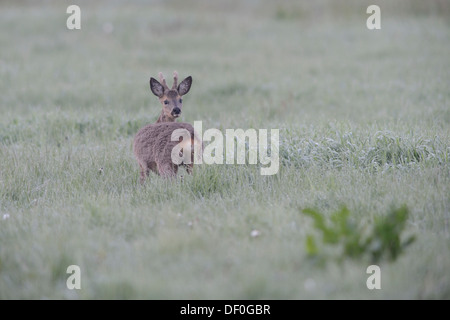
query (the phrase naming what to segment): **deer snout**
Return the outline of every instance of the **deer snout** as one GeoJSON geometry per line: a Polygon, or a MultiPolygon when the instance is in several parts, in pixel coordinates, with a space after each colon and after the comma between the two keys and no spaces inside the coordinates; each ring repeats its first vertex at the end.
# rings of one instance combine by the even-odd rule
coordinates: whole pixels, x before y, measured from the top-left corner
{"type": "Polygon", "coordinates": [[[172,114],[172,115],[177,116],[179,116],[181,113],[181,109],[177,107],[175,107],[174,109],[173,107],[172,114]]]}

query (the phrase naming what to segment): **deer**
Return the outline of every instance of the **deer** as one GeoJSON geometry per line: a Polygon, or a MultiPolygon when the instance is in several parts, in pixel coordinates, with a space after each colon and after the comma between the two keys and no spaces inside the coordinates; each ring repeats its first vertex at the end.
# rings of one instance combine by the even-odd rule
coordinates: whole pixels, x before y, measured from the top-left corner
{"type": "Polygon", "coordinates": [[[176,176],[179,166],[185,166],[187,173],[192,174],[194,159],[194,142],[203,149],[201,139],[195,134],[194,129],[190,123],[176,122],[176,119],[181,115],[182,105],[182,97],[189,92],[192,84],[192,78],[190,75],[178,84],[178,73],[174,71],[174,81],[171,89],[169,88],[162,72],[158,73],[160,81],[150,77],[150,89],[153,94],[158,97],[162,106],[161,114],[155,123],[149,124],[140,129],[137,133],[134,139],[133,146],[134,153],[140,168],[140,182],[143,184],[151,171],[165,178],[171,178],[176,176]],[[183,151],[190,150],[190,161],[175,164],[172,159],[172,149],[182,141],[183,151]],[[189,141],[182,140],[181,137],[177,141],[172,141],[172,133],[178,129],[186,129],[190,136],[189,141]]]}

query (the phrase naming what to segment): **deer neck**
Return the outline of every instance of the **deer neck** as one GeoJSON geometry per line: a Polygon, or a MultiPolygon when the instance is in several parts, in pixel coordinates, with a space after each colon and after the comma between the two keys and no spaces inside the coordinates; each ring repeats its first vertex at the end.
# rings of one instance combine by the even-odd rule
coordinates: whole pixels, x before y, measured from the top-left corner
{"type": "Polygon", "coordinates": [[[157,121],[156,122],[156,123],[167,122],[174,122],[175,120],[174,118],[170,118],[166,116],[164,112],[162,111],[157,121]]]}

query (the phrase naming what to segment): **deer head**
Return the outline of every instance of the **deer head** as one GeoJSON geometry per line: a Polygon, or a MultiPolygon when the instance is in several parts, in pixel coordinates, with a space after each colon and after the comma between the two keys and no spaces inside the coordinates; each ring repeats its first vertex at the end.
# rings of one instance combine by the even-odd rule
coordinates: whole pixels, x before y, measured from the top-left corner
{"type": "Polygon", "coordinates": [[[150,79],[150,88],[153,94],[155,94],[159,99],[163,107],[162,110],[161,115],[157,122],[172,122],[180,116],[182,108],[182,99],[181,97],[189,92],[192,82],[192,77],[190,76],[186,77],[178,86],[178,75],[176,71],[174,71],[174,82],[171,89],[167,85],[166,81],[160,71],[159,76],[160,81],[158,81],[152,77],[150,79]]]}

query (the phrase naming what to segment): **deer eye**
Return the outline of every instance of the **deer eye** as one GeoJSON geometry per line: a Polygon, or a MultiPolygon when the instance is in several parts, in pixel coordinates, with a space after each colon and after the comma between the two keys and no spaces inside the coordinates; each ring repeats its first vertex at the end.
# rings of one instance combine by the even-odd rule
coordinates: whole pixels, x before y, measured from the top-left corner
{"type": "Polygon", "coordinates": [[[169,104],[169,102],[170,101],[166,100],[164,102],[165,105],[169,104]]]}
{"type": "Polygon", "coordinates": [[[179,103],[182,103],[182,99],[179,99],[179,103]]]}

